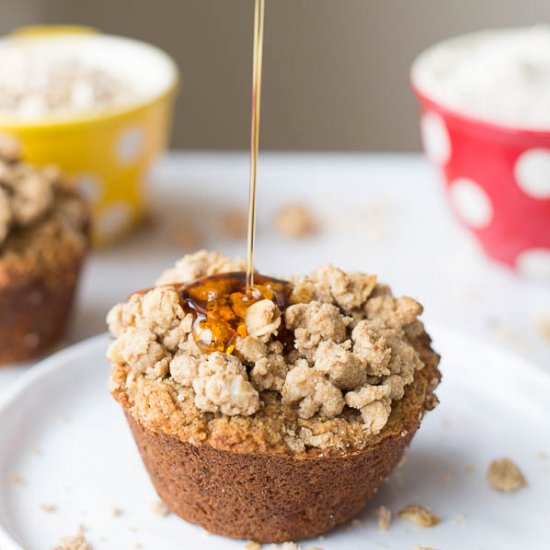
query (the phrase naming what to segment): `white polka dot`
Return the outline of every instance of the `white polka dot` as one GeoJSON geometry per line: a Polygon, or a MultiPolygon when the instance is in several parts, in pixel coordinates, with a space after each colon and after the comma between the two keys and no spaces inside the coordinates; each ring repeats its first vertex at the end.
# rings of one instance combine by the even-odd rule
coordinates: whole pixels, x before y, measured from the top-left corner
{"type": "Polygon", "coordinates": [[[449,135],[444,121],[438,114],[431,112],[425,112],[421,118],[421,131],[424,148],[429,159],[436,164],[443,165],[449,161],[451,154],[451,145],[449,135]]]}
{"type": "Polygon", "coordinates": [[[131,208],[128,204],[119,202],[111,205],[104,209],[99,215],[95,225],[96,229],[101,237],[108,238],[115,236],[127,227],[131,218],[131,208]]]}
{"type": "Polygon", "coordinates": [[[451,200],[458,213],[465,223],[477,229],[483,228],[490,224],[493,217],[493,208],[490,199],[483,189],[476,183],[472,180],[467,178],[459,178],[451,184],[450,191],[451,200]]]}
{"type": "Polygon", "coordinates": [[[550,249],[538,248],[525,251],[518,256],[517,263],[517,270],[524,276],[536,280],[550,282],[550,249]]]}
{"type": "Polygon", "coordinates": [[[103,194],[104,190],[104,187],[99,177],[90,173],[82,173],[76,176],[76,187],[81,194],[88,202],[92,204],[98,201],[103,194]]]}
{"type": "Polygon", "coordinates": [[[550,199],[550,150],[544,149],[534,149],[525,152],[517,159],[515,166],[515,177],[519,186],[525,194],[536,199],[550,199]]]}
{"type": "Polygon", "coordinates": [[[144,140],[144,133],[139,127],[130,127],[123,130],[117,141],[117,147],[116,154],[120,163],[125,164],[129,164],[135,162],[139,155],[143,146],[144,140]]]}

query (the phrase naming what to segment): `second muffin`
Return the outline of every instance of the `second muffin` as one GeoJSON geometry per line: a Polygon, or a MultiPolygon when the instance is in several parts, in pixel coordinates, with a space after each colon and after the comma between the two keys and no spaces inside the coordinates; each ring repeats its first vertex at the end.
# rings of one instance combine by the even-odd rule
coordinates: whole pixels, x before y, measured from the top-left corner
{"type": "Polygon", "coordinates": [[[0,364],[33,359],[54,347],[63,336],[69,316],[82,262],[88,247],[88,212],[85,204],[55,167],[36,168],[23,162],[20,145],[12,136],[0,135],[0,364]]]}

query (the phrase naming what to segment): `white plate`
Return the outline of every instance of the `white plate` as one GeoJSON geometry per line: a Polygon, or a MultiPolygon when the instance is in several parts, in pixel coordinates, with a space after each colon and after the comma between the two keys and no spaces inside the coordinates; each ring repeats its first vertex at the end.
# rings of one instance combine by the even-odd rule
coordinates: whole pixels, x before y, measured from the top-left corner
{"type": "MultiPolygon", "coordinates": [[[[442,353],[444,380],[438,392],[442,404],[426,418],[409,451],[407,463],[395,473],[363,515],[361,525],[345,526],[319,540],[305,542],[304,548],[317,545],[325,549],[414,549],[418,544],[444,550],[528,548],[532,550],[548,548],[550,537],[550,460],[540,453],[550,454],[550,378],[523,361],[459,335],[440,329],[433,331],[436,348],[442,353]],[[421,503],[443,516],[442,524],[427,530],[397,518],[386,533],[380,532],[368,511],[382,503],[395,511],[409,503],[421,503]],[[510,494],[495,493],[488,487],[484,476],[490,459],[508,455],[518,462],[530,483],[526,489],[510,494]]],[[[210,535],[174,516],[158,517],[150,509],[156,498],[119,407],[106,391],[108,367],[104,355],[109,337],[101,335],[61,352],[47,360],[27,374],[0,405],[0,550],[47,550],[62,536],[74,534],[81,523],[87,527],[86,535],[96,550],[130,550],[138,544],[150,550],[193,549],[242,549],[245,543],[210,535]],[[40,506],[54,504],[57,510],[47,513],[40,506]],[[114,505],[123,511],[117,518],[110,515],[114,505]],[[14,483],[14,473],[22,477],[25,484],[14,483]]]]}

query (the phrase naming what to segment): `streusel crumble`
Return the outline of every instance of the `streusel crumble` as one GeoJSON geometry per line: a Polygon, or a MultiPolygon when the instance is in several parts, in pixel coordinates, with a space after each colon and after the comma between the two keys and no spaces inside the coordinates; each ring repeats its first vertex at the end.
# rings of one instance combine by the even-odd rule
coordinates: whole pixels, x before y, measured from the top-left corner
{"type": "Polygon", "coordinates": [[[194,330],[194,315],[183,305],[181,294],[185,286],[202,277],[242,271],[245,263],[240,259],[230,259],[215,252],[201,251],[185,257],[159,279],[157,288],[131,295],[128,301],[114,307],[108,315],[109,328],[116,338],[107,354],[112,363],[111,390],[129,404],[134,415],[146,427],[194,444],[207,442],[215,448],[247,452],[307,453],[361,449],[373,442],[387,424],[392,411],[425,363],[426,355],[430,353],[421,343],[424,330],[418,317],[422,311],[420,304],[411,298],[394,296],[386,285],[378,283],[375,276],[356,272],[347,273],[329,264],[309,275],[289,278],[288,304],[285,309],[271,299],[260,299],[246,310],[243,332],[236,337],[230,353],[222,351],[204,352],[194,330]],[[291,334],[290,345],[280,337],[283,329],[291,334]]]}

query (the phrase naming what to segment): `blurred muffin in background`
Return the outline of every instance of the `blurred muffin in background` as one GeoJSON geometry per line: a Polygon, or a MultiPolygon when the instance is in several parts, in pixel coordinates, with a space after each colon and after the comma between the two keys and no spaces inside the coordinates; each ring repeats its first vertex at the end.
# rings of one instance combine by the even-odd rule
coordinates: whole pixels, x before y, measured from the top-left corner
{"type": "Polygon", "coordinates": [[[82,262],[88,247],[89,217],[86,205],[55,166],[38,168],[23,162],[20,143],[10,135],[0,134],[0,364],[33,359],[48,351],[60,341],[67,324],[82,262]]]}

